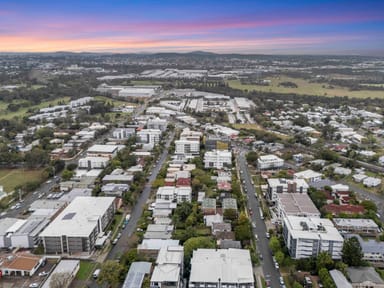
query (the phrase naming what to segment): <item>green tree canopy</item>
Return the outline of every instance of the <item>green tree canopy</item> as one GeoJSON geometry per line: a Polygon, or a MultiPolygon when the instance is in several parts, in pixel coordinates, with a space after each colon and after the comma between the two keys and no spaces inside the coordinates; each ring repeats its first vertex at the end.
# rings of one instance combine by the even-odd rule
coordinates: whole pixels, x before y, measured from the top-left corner
{"type": "Polygon", "coordinates": [[[345,240],[344,243],[342,250],[342,258],[343,262],[350,266],[361,266],[363,263],[363,254],[361,246],[357,238],[356,237],[352,237],[350,238],[345,240]]]}
{"type": "Polygon", "coordinates": [[[334,260],[333,262],[332,258],[328,252],[322,252],[318,254],[316,261],[316,267],[317,271],[318,271],[323,268],[325,268],[328,270],[333,269],[334,265],[334,260]]]}
{"type": "Polygon", "coordinates": [[[281,247],[279,239],[275,236],[272,236],[269,242],[269,247],[270,247],[272,252],[275,254],[276,252],[281,250],[281,247]]]}
{"type": "Polygon", "coordinates": [[[124,269],[123,265],[122,265],[115,261],[111,260],[107,260],[107,261],[103,263],[101,267],[101,271],[97,280],[98,284],[102,284],[106,283],[112,286],[113,287],[117,287],[120,281],[120,276],[124,269]]]}

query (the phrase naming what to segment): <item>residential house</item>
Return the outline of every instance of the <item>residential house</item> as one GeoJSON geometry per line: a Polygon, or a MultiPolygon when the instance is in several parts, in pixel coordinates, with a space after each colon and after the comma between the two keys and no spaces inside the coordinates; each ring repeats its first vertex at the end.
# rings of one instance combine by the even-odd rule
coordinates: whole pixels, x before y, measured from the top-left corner
{"type": "Polygon", "coordinates": [[[156,262],[156,265],[151,277],[150,284],[150,288],[182,288],[183,286],[184,250],[183,246],[168,246],[160,249],[156,262]]]}
{"type": "Polygon", "coordinates": [[[353,288],[367,288],[365,287],[374,288],[384,288],[384,282],[383,280],[373,267],[348,267],[347,269],[347,273],[350,280],[353,288]]]}
{"type": "Polygon", "coordinates": [[[198,249],[193,251],[193,256],[191,260],[191,270],[189,284],[188,288],[211,287],[232,287],[253,288],[255,284],[254,282],[253,267],[249,250],[235,249],[229,248],[231,249],[198,249]]]}

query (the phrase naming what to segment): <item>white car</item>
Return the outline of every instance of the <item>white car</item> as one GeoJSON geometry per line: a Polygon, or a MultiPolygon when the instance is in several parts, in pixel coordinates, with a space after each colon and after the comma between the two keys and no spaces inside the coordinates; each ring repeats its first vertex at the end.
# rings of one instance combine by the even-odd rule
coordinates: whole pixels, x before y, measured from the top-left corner
{"type": "Polygon", "coordinates": [[[284,285],[284,281],[283,277],[280,276],[279,281],[280,279],[280,284],[283,285],[284,285]]]}
{"type": "Polygon", "coordinates": [[[37,283],[31,283],[29,286],[29,288],[38,288],[39,286],[39,284],[37,283]]]}
{"type": "Polygon", "coordinates": [[[44,271],[43,271],[39,273],[38,276],[42,276],[40,277],[48,275],[48,272],[44,271]]]}

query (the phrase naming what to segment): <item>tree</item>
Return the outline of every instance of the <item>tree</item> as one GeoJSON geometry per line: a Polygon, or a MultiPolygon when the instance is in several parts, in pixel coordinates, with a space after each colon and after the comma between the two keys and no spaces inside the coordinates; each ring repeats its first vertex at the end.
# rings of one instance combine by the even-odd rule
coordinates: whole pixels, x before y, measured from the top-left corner
{"type": "Polygon", "coordinates": [[[47,164],[49,161],[49,157],[48,152],[40,148],[36,147],[30,151],[25,154],[25,161],[27,166],[30,167],[38,167],[47,164]]]}
{"type": "Polygon", "coordinates": [[[276,252],[281,250],[281,247],[279,239],[275,236],[272,236],[269,242],[269,247],[270,247],[272,252],[275,254],[276,252]]]}
{"type": "Polygon", "coordinates": [[[280,266],[283,262],[285,257],[283,252],[281,251],[277,251],[274,256],[276,260],[276,261],[280,266]]]}
{"type": "Polygon", "coordinates": [[[254,151],[250,151],[246,156],[246,159],[248,163],[252,165],[257,166],[258,154],[258,153],[254,151]]]}
{"type": "Polygon", "coordinates": [[[243,241],[250,240],[252,236],[252,230],[251,230],[249,222],[248,222],[236,226],[234,230],[236,240],[241,241],[243,241]]]}
{"type": "Polygon", "coordinates": [[[361,266],[363,263],[363,254],[361,246],[357,238],[358,237],[352,237],[350,238],[345,240],[344,243],[342,250],[342,258],[343,262],[350,266],[361,266]]]}
{"type": "Polygon", "coordinates": [[[183,202],[179,205],[178,205],[174,211],[173,218],[173,220],[176,226],[180,223],[185,223],[185,222],[190,214],[192,214],[192,210],[193,206],[191,203],[187,202],[183,202]]]}
{"type": "Polygon", "coordinates": [[[224,215],[224,219],[228,220],[233,221],[237,218],[237,211],[234,209],[226,209],[224,212],[223,217],[224,215]]]}
{"type": "Polygon", "coordinates": [[[327,269],[325,268],[323,268],[319,270],[319,277],[322,283],[324,288],[336,288],[336,286],[327,269]]]}
{"type": "Polygon", "coordinates": [[[65,169],[64,171],[63,169],[62,175],[62,179],[63,181],[67,181],[71,179],[73,177],[74,173],[74,171],[72,171],[65,169]]]}
{"type": "Polygon", "coordinates": [[[115,261],[111,260],[108,260],[102,264],[101,269],[99,276],[97,280],[98,284],[102,284],[106,283],[112,286],[112,287],[116,287],[119,283],[120,279],[120,274],[124,271],[124,267],[122,265],[115,261]]]}
{"type": "Polygon", "coordinates": [[[72,279],[70,273],[66,272],[56,272],[58,273],[54,273],[51,277],[51,279],[49,283],[49,287],[52,288],[56,288],[67,287],[70,283],[72,279]]]}
{"type": "Polygon", "coordinates": [[[195,237],[188,239],[184,244],[184,252],[185,258],[190,259],[192,256],[193,250],[195,250],[199,248],[215,248],[215,243],[212,238],[208,237],[195,237]]]}
{"type": "Polygon", "coordinates": [[[375,212],[376,214],[377,210],[377,207],[375,203],[375,202],[368,200],[363,200],[361,203],[361,204],[365,209],[366,210],[371,210],[375,212]]]}
{"type": "Polygon", "coordinates": [[[193,251],[199,248],[215,248],[215,243],[212,238],[208,237],[194,237],[190,238],[184,242],[184,276],[188,277],[190,272],[190,259],[191,261],[193,251]]]}
{"type": "Polygon", "coordinates": [[[292,288],[303,288],[303,286],[299,283],[295,281],[292,285],[292,288]]]}
{"type": "Polygon", "coordinates": [[[323,268],[325,268],[328,270],[332,269],[334,266],[334,262],[328,252],[322,252],[318,254],[316,261],[316,267],[317,271],[318,271],[323,268]]]}

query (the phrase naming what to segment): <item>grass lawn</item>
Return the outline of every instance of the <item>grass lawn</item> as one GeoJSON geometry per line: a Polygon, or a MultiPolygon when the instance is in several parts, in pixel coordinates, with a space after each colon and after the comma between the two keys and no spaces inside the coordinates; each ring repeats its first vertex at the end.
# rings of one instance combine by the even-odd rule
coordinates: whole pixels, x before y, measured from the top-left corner
{"type": "Polygon", "coordinates": [[[136,103],[132,103],[128,101],[119,100],[110,98],[109,97],[101,96],[96,96],[95,98],[96,100],[100,100],[113,103],[114,107],[125,106],[137,106],[137,104],[136,103]]]}
{"type": "Polygon", "coordinates": [[[328,88],[328,84],[318,83],[312,83],[307,80],[303,79],[282,76],[280,77],[271,77],[266,79],[271,80],[270,86],[266,86],[253,84],[243,84],[238,80],[231,80],[227,81],[230,87],[237,89],[252,91],[252,90],[265,92],[286,93],[286,94],[291,93],[307,95],[328,96],[328,97],[339,96],[345,96],[357,98],[365,98],[369,97],[374,98],[384,98],[384,91],[373,91],[367,90],[353,91],[349,91],[349,89],[344,87],[336,86],[332,89],[328,88]],[[296,83],[299,86],[296,88],[291,88],[280,86],[279,87],[279,83],[288,81],[296,83]]]}
{"type": "Polygon", "coordinates": [[[87,280],[90,276],[94,269],[96,265],[96,263],[89,261],[80,260],[80,267],[78,272],[76,275],[76,279],[81,280],[87,280]]]}
{"type": "Polygon", "coordinates": [[[4,188],[4,192],[9,192],[13,191],[16,186],[25,184],[26,183],[31,181],[40,180],[42,176],[43,169],[35,169],[31,170],[23,169],[0,169],[0,183],[4,188]]]}
{"type": "Polygon", "coordinates": [[[202,228],[197,228],[196,231],[197,235],[200,236],[209,236],[211,235],[211,231],[210,228],[206,227],[202,228]]]}
{"type": "MultiPolygon", "coordinates": [[[[51,106],[57,105],[59,101],[60,102],[68,103],[70,99],[70,97],[64,97],[53,100],[41,102],[39,105],[37,105],[26,107],[21,108],[17,111],[15,112],[11,112],[7,110],[7,107],[9,103],[6,103],[2,101],[0,101],[0,119],[11,119],[15,117],[17,117],[21,118],[28,115],[28,110],[31,109],[38,109],[45,108],[51,106]]],[[[19,100],[14,102],[15,103],[20,102],[19,100]]]]}
{"type": "Polygon", "coordinates": [[[248,130],[262,131],[274,134],[275,135],[281,139],[285,140],[290,138],[290,136],[286,135],[285,134],[273,131],[268,131],[264,128],[261,126],[257,124],[232,124],[232,126],[234,129],[241,130],[241,129],[248,130]]]}

